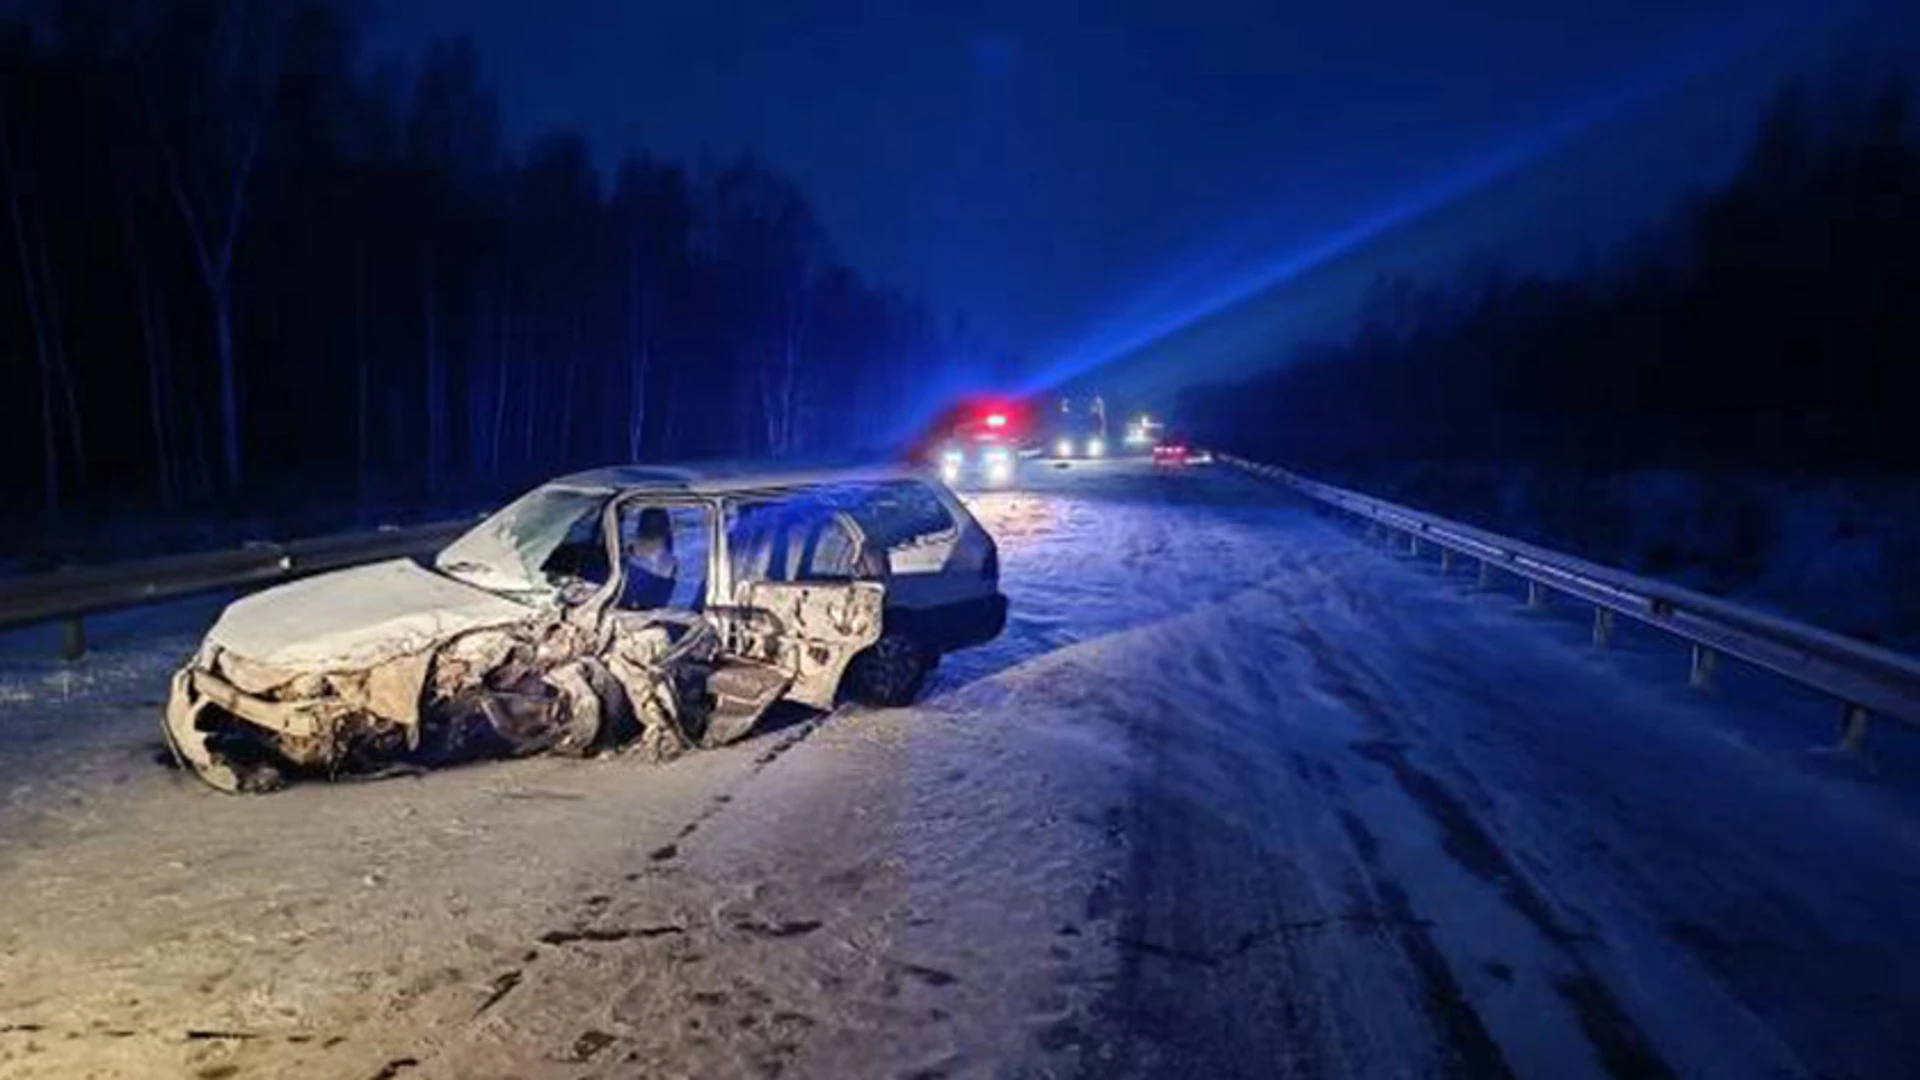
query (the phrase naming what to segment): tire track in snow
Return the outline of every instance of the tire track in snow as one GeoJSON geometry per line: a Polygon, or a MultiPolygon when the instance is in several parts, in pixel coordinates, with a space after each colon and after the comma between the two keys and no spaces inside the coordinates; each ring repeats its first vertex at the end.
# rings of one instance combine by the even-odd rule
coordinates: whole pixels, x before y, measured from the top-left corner
{"type": "MultiPolygon", "coordinates": [[[[1316,622],[1342,628],[1372,601],[1345,581],[1354,561],[1339,533],[1302,514],[1229,512],[1175,514],[1163,505],[1162,516],[1199,536],[1209,562],[1246,569],[1251,560],[1239,542],[1264,546],[1258,574],[1187,628],[1181,618],[1152,628],[1164,646],[1159,673],[1139,673],[1158,693],[1133,704],[1130,731],[1150,769],[1136,782],[1127,829],[1129,854],[1121,924],[1122,978],[1111,1003],[1114,1025],[1136,1029],[1116,1060],[1141,1076],[1170,1067],[1219,1075],[1332,1075],[1411,1070],[1464,1076],[1511,1075],[1516,1071],[1456,968],[1458,944],[1436,936],[1365,822],[1341,788],[1341,772],[1387,777],[1403,802],[1387,820],[1421,817],[1464,877],[1488,888],[1534,936],[1535,978],[1566,1010],[1558,1044],[1531,1047],[1526,1061],[1573,1066],[1585,1044],[1592,1068],[1617,1076],[1668,1076],[1673,1072],[1581,951],[1594,943],[1570,924],[1462,797],[1408,758],[1407,748],[1430,741],[1420,710],[1396,701],[1357,654],[1372,642],[1344,634],[1337,644],[1316,622]],[[1398,975],[1434,1040],[1370,1040],[1348,1014],[1350,988],[1398,975]],[[1365,956],[1340,973],[1295,934],[1267,935],[1278,910],[1340,911],[1344,914],[1305,921],[1359,938],[1365,956]],[[1280,1028],[1264,1036],[1253,1032],[1263,1013],[1282,1017],[1280,1028]],[[1216,723],[1183,725],[1182,716],[1211,711],[1216,723]],[[1216,1023],[1194,1012],[1225,1011],[1241,1023],[1216,1023]],[[1238,536],[1241,519],[1251,516],[1265,528],[1238,536]],[[1337,822],[1332,831],[1284,822],[1337,822]]],[[[1124,563],[1150,562],[1164,551],[1157,536],[1123,543],[1124,563]]],[[[1510,966],[1492,960],[1472,967],[1477,980],[1484,979],[1510,966]]]]}
{"type": "MultiPolygon", "coordinates": [[[[1573,972],[1553,979],[1553,987],[1578,1019],[1601,1064],[1611,1076],[1625,1078],[1665,1078],[1675,1074],[1581,951],[1595,942],[1592,935],[1570,929],[1541,889],[1513,860],[1506,844],[1497,838],[1465,802],[1435,775],[1414,765],[1408,756],[1406,736],[1421,730],[1404,709],[1388,703],[1386,684],[1363,663],[1337,650],[1309,620],[1298,620],[1293,631],[1313,658],[1321,685],[1376,729],[1377,735],[1351,744],[1357,755],[1388,770],[1403,793],[1421,808],[1440,835],[1442,847],[1455,863],[1482,881],[1497,888],[1502,898],[1560,953],[1573,972]]],[[[1425,959],[1416,961],[1427,974],[1433,963],[1425,959]]],[[[1398,891],[1399,886],[1383,881],[1381,887],[1398,891]]],[[[1471,1046],[1474,1040],[1469,1030],[1466,1042],[1455,1045],[1471,1046]]]]}
{"type": "MultiPolygon", "coordinates": [[[[1913,894],[1912,860],[1891,854],[1913,835],[1870,803],[1877,793],[1813,773],[1804,761],[1767,753],[1741,736],[1745,726],[1779,719],[1686,691],[1665,676],[1666,654],[1631,640],[1605,653],[1589,649],[1579,625],[1525,612],[1404,558],[1392,574],[1393,603],[1425,616],[1395,620],[1379,596],[1358,596],[1352,618],[1379,625],[1382,653],[1394,656],[1403,684],[1428,688],[1413,711],[1459,721],[1422,750],[1425,770],[1498,795],[1497,817],[1518,834],[1538,878],[1552,877],[1560,894],[1581,897],[1582,921],[1605,946],[1586,953],[1632,1001],[1642,1024],[1683,1072],[1706,1062],[1723,1075],[1883,1075],[1889,1062],[1913,1060],[1914,1037],[1894,1002],[1915,999],[1911,973],[1875,958],[1898,953],[1920,930],[1900,896],[1913,894]],[[1739,951],[1714,947],[1715,940],[1740,940],[1739,951]]],[[[1591,1003],[1590,985],[1575,981],[1554,988],[1562,997],[1591,1003]]]]}
{"type": "Polygon", "coordinates": [[[1501,1075],[1483,1031],[1476,1048],[1450,1057],[1420,1036],[1422,1002],[1405,988],[1418,982],[1418,967],[1404,957],[1403,936],[1422,933],[1415,918],[1338,884],[1359,874],[1359,859],[1325,807],[1340,781],[1321,758],[1342,745],[1321,733],[1305,749],[1289,748],[1271,729],[1292,720],[1310,729],[1322,718],[1309,709],[1295,718],[1267,713],[1285,709],[1296,663],[1258,612],[1295,599],[1262,578],[1299,582],[1304,553],[1273,542],[1286,534],[1208,523],[1199,546],[1212,571],[1231,566],[1244,574],[1228,596],[1197,598],[1202,606],[1151,628],[1151,638],[1115,665],[1117,686],[1137,696],[1120,707],[1140,757],[1148,763],[1131,792],[1120,927],[1121,977],[1107,1004],[1109,1026],[1120,1033],[1109,1056],[1089,1071],[1101,1075],[1317,1076],[1446,1071],[1465,1075],[1454,1061],[1482,1074],[1501,1075]]]}

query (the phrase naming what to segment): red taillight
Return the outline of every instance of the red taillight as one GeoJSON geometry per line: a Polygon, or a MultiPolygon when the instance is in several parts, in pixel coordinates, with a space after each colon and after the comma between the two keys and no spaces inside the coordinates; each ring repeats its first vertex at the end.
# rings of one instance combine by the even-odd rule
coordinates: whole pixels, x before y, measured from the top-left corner
{"type": "Polygon", "coordinates": [[[1003,414],[997,413],[987,415],[985,421],[988,427],[997,429],[1004,428],[1007,424],[1007,417],[1003,414]]]}

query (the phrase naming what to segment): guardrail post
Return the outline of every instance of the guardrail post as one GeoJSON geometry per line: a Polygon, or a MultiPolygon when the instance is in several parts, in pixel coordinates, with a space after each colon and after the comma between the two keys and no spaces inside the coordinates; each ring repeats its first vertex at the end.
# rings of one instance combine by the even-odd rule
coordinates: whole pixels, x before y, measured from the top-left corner
{"type": "Polygon", "coordinates": [[[1527,608],[1543,608],[1546,603],[1546,592],[1543,586],[1537,581],[1529,580],[1527,584],[1526,603],[1527,608]]]}
{"type": "Polygon", "coordinates": [[[1610,647],[1614,629],[1614,613],[1611,609],[1596,606],[1592,635],[1593,643],[1596,647],[1603,649],[1610,647]]]}
{"type": "Polygon", "coordinates": [[[1492,589],[1494,582],[1494,567],[1490,560],[1483,558],[1479,559],[1478,579],[1478,586],[1482,589],[1492,589]]]}
{"type": "Polygon", "coordinates": [[[87,646],[85,627],[83,616],[74,615],[62,621],[62,657],[68,660],[75,660],[84,656],[87,646]]]}
{"type": "Polygon", "coordinates": [[[1450,573],[1453,568],[1453,551],[1449,548],[1441,547],[1440,560],[1441,571],[1443,575],[1450,573]]]}
{"type": "Polygon", "coordinates": [[[1414,533],[1409,533],[1408,540],[1408,552],[1411,556],[1418,557],[1420,553],[1420,540],[1418,534],[1414,533]]]}
{"type": "Polygon", "coordinates": [[[1696,689],[1711,689],[1714,683],[1718,654],[1714,650],[1695,643],[1692,648],[1692,654],[1689,685],[1696,689]]]}

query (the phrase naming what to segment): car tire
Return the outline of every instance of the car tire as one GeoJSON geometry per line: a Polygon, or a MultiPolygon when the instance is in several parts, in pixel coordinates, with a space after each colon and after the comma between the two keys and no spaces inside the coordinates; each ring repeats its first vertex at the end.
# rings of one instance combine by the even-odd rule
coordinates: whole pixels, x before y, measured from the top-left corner
{"type": "Polygon", "coordinates": [[[910,704],[919,696],[928,675],[937,663],[938,656],[906,634],[892,632],[884,635],[873,645],[854,657],[848,668],[845,685],[848,698],[863,704],[881,707],[900,707],[910,704]]]}

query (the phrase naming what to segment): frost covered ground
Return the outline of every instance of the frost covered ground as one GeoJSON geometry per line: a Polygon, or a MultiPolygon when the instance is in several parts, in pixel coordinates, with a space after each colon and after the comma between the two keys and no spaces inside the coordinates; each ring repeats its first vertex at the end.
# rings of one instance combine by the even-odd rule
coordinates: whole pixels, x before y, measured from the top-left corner
{"type": "Polygon", "coordinates": [[[997,643],[947,660],[923,705],[904,711],[845,711],[668,765],[534,760],[249,799],[220,796],[154,763],[162,681],[213,609],[211,602],[136,613],[94,627],[95,655],[62,665],[44,634],[0,642],[0,1076],[378,1077],[783,1076],[1881,1076],[1910,1074],[1920,1055],[1920,973],[1920,757],[1900,731],[1876,730],[1877,771],[1806,754],[1831,726],[1827,704],[1735,670],[1712,696],[1686,691],[1681,653],[1635,634],[1596,654],[1573,608],[1540,614],[1376,547],[1258,482],[1213,468],[1166,477],[1124,462],[1034,471],[1028,489],[973,498],[1001,542],[1013,623],[997,643]]]}

